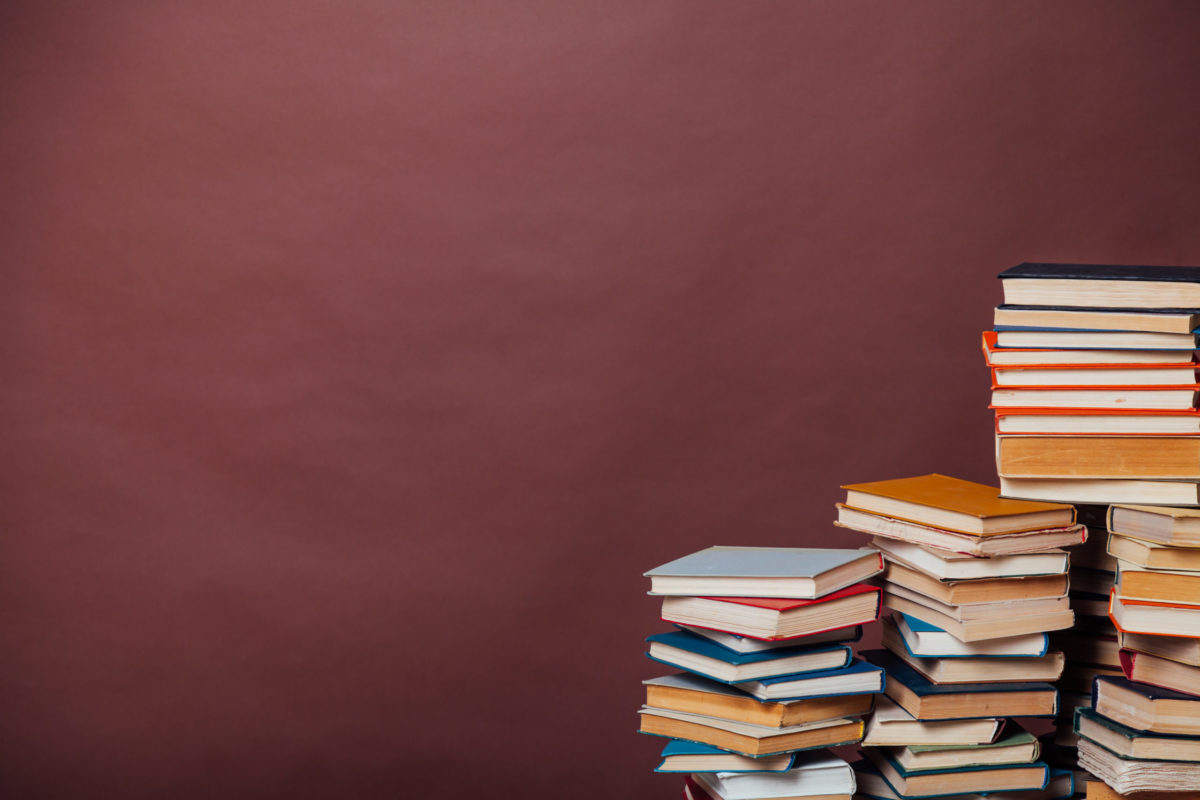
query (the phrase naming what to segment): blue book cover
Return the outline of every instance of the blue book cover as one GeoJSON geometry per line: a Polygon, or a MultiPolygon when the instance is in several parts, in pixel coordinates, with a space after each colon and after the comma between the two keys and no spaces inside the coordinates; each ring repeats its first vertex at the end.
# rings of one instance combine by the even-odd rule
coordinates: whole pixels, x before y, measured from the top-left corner
{"type": "Polygon", "coordinates": [[[849,664],[853,653],[848,646],[837,644],[790,648],[752,653],[735,653],[719,646],[703,637],[683,631],[657,634],[646,639],[652,645],[646,655],[652,660],[724,683],[732,683],[765,678],[774,675],[806,674],[839,669],[849,664]],[[670,651],[656,645],[675,648],[676,652],[670,651]],[[689,654],[700,658],[689,658],[689,654]]]}
{"type": "Polygon", "coordinates": [[[756,695],[755,689],[769,690],[782,684],[799,683],[834,678],[842,678],[873,673],[877,676],[877,683],[874,688],[867,690],[825,692],[815,695],[802,693],[785,697],[772,697],[772,701],[784,702],[797,699],[810,699],[816,697],[832,697],[865,694],[878,694],[884,691],[886,683],[886,674],[881,668],[858,659],[853,659],[852,663],[843,668],[777,676],[753,681],[740,682],[732,685],[756,695]]]}
{"type": "Polygon", "coordinates": [[[670,739],[662,751],[661,756],[664,760],[654,771],[664,773],[693,772],[697,770],[685,768],[668,768],[666,759],[675,756],[731,756],[733,763],[722,766],[719,771],[724,772],[785,772],[795,763],[796,753],[789,753],[760,757],[754,757],[728,751],[708,744],[678,739],[670,739]]]}
{"type": "Polygon", "coordinates": [[[657,642],[710,658],[716,659],[735,666],[768,662],[799,655],[840,652],[844,655],[842,667],[848,665],[852,657],[851,647],[840,644],[799,645],[749,653],[739,653],[720,646],[708,639],[685,631],[674,631],[653,635],[646,638],[646,642],[657,642]]]}
{"type": "MultiPolygon", "coordinates": [[[[886,760],[888,766],[904,779],[921,778],[938,775],[990,772],[996,772],[1008,770],[1022,770],[1039,767],[1042,773],[1039,785],[1024,787],[1013,791],[1042,790],[1046,788],[1050,779],[1050,768],[1043,762],[1038,762],[998,765],[982,765],[945,769],[914,771],[905,770],[886,750],[880,750],[876,753],[886,760]]],[[[960,790],[952,792],[939,791],[925,794],[903,794],[903,798],[928,798],[960,795],[964,793],[960,790]]],[[[884,778],[899,795],[899,789],[890,781],[887,773],[880,770],[884,778]]]]}
{"type": "Polygon", "coordinates": [[[1052,684],[1041,682],[1006,682],[971,684],[934,684],[918,672],[889,651],[883,650],[871,650],[859,654],[867,661],[886,670],[889,679],[897,682],[919,697],[941,695],[1012,692],[1038,692],[1043,691],[1053,693],[1057,698],[1057,690],[1052,684]]]}
{"type": "MultiPolygon", "coordinates": [[[[1046,633],[1040,634],[1042,642],[1040,652],[1023,654],[984,653],[927,652],[920,654],[914,653],[901,628],[898,624],[897,628],[901,633],[900,639],[906,651],[914,657],[924,658],[928,657],[949,658],[1010,658],[1041,657],[1047,655],[1049,644],[1049,637],[1046,633]]],[[[952,636],[944,630],[926,621],[895,611],[894,615],[903,619],[903,623],[912,631],[918,633],[931,633],[952,636]]],[[[986,644],[985,640],[979,644],[986,644]]]]}

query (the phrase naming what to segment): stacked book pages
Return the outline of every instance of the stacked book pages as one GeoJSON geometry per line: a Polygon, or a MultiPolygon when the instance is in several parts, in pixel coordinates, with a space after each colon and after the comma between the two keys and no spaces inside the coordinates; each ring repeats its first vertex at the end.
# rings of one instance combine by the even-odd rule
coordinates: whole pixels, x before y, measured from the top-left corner
{"type": "Polygon", "coordinates": [[[640,732],[667,738],[658,771],[685,775],[684,795],[695,800],[756,800],[806,797],[849,800],[855,790],[854,774],[846,762],[826,749],[861,741],[865,722],[884,683],[884,670],[855,656],[849,644],[861,636],[862,626],[878,620],[881,589],[865,582],[883,570],[882,556],[874,550],[744,547],[710,547],[650,570],[651,594],[662,597],[662,619],[676,628],[648,637],[648,657],[673,671],[645,682],[646,700],[640,712],[640,732]]]}
{"type": "Polygon", "coordinates": [[[1200,310],[1200,268],[1181,268],[1025,263],[1001,273],[1005,303],[995,309],[994,329],[984,334],[984,354],[992,375],[992,405],[996,414],[996,458],[1003,494],[1012,497],[1098,504],[1135,503],[1200,506],[1200,417],[1195,353],[1200,310]]]}
{"type": "Polygon", "coordinates": [[[910,798],[1020,791],[1025,798],[1061,798],[1073,794],[1073,773],[1051,768],[1041,757],[1042,743],[1014,718],[1055,716],[1059,709],[1055,682],[1064,668],[1064,653],[1050,648],[1048,632],[1071,629],[1074,619],[1068,596],[1068,555],[1060,548],[1081,543],[1086,534],[1071,505],[1002,499],[997,488],[936,474],[846,486],[846,501],[838,506],[838,525],[873,535],[872,544],[885,555],[885,571],[876,579],[891,617],[882,620],[882,649],[862,654],[887,674],[885,693],[869,721],[863,744],[863,759],[854,765],[862,797],[910,798]]]}

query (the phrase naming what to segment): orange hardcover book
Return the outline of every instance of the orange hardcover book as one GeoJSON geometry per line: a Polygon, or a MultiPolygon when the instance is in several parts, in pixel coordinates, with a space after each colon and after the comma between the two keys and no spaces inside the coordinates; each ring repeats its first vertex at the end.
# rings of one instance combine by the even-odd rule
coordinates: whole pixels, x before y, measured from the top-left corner
{"type": "Polygon", "coordinates": [[[1058,503],[1001,498],[999,488],[936,474],[842,486],[847,492],[845,507],[907,522],[978,536],[985,536],[1071,526],[1075,520],[1074,506],[1058,503]]]}
{"type": "Polygon", "coordinates": [[[1193,352],[1185,350],[1153,350],[1139,351],[1119,350],[998,347],[996,331],[984,331],[982,335],[982,348],[986,364],[990,367],[1050,368],[1063,367],[1095,368],[1155,367],[1171,366],[1178,367],[1197,364],[1193,352]]]}
{"type": "Polygon", "coordinates": [[[1122,598],[1114,587],[1110,592],[1109,618],[1120,633],[1139,633],[1174,637],[1195,638],[1200,626],[1200,607],[1186,604],[1139,600],[1122,598]]]}
{"type": "Polygon", "coordinates": [[[1200,480],[1200,437],[1101,437],[1002,435],[997,438],[997,472],[1004,478],[1136,478],[1170,480],[1200,480]]]}
{"type": "Polygon", "coordinates": [[[1200,436],[1200,409],[1175,410],[1112,408],[1063,409],[1059,408],[997,408],[995,415],[995,428],[997,434],[1022,435],[1182,436],[1200,436]]]}

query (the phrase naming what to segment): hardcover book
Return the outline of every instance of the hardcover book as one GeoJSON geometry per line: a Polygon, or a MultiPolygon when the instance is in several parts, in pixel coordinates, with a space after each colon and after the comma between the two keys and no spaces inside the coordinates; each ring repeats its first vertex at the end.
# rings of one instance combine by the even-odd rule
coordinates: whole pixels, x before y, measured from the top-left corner
{"type": "Polygon", "coordinates": [[[997,436],[997,468],[1002,478],[1136,478],[1174,480],[1200,480],[1200,438],[1139,436],[1135,437],[1004,436],[997,436]]]}
{"type": "Polygon", "coordinates": [[[841,549],[715,546],[672,561],[644,573],[653,580],[651,594],[662,595],[795,598],[810,599],[821,597],[859,582],[879,572],[883,567],[881,555],[872,550],[847,550],[841,549]]]}
{"type": "Polygon", "coordinates": [[[980,557],[1026,554],[1080,544],[1086,540],[1086,530],[1082,524],[1030,531],[981,536],[959,533],[862,511],[838,504],[838,517],[834,525],[870,534],[876,537],[902,541],[956,553],[980,557]]]}
{"type": "Polygon", "coordinates": [[[1140,309],[1200,309],[1200,267],[1177,267],[1044,263],[1026,262],[1006,270],[999,275],[1003,288],[1005,305],[1046,306],[1083,305],[1096,308],[1140,309]]]}
{"type": "Polygon", "coordinates": [[[1037,760],[1040,754],[1040,746],[1038,740],[1018,724],[1012,722],[1005,730],[1003,736],[993,742],[981,744],[927,745],[912,745],[901,747],[886,748],[885,752],[901,767],[910,772],[955,769],[966,767],[1018,764],[1028,764],[1037,760]]]}
{"type": "Polygon", "coordinates": [[[1178,692],[1200,697],[1200,667],[1188,665],[1153,655],[1130,650],[1121,650],[1120,655],[1120,665],[1125,677],[1133,681],[1163,688],[1178,692]]]}
{"type": "Polygon", "coordinates": [[[1081,735],[1078,749],[1079,765],[1120,793],[1129,793],[1147,791],[1193,791],[1200,785],[1200,763],[1194,762],[1143,760],[1123,758],[1081,735]]]}
{"type": "Polygon", "coordinates": [[[856,659],[846,667],[822,671],[779,676],[738,683],[736,687],[761,700],[790,700],[819,697],[834,697],[844,695],[875,694],[883,691],[885,678],[883,669],[856,659]]]}
{"type": "Polygon", "coordinates": [[[1136,730],[1167,734],[1180,734],[1188,736],[1200,736],[1200,698],[1195,696],[1133,682],[1123,677],[1105,677],[1097,677],[1092,686],[1092,706],[1097,713],[1136,730]]]}
{"type": "Polygon", "coordinates": [[[948,745],[957,744],[981,744],[995,741],[1004,725],[1004,720],[999,718],[979,718],[940,720],[918,720],[885,695],[877,700],[875,711],[868,720],[862,744],[866,746],[948,745]]]}
{"type": "Polygon", "coordinates": [[[1120,310],[1071,306],[1056,307],[1009,305],[996,306],[993,323],[997,326],[1024,327],[1051,329],[1128,331],[1188,334],[1200,329],[1200,311],[1188,309],[1154,309],[1120,310]]]}
{"type": "Polygon", "coordinates": [[[859,583],[815,600],[799,599],[667,596],[663,598],[662,616],[664,621],[695,627],[706,628],[759,639],[786,639],[854,627],[876,620],[880,609],[880,591],[877,587],[859,583]]]}
{"type": "Polygon", "coordinates": [[[802,644],[806,646],[837,642],[856,642],[862,637],[862,627],[858,626],[805,636],[802,640],[797,639],[763,640],[702,628],[680,625],[676,627],[704,637],[733,652],[742,653],[762,652],[802,644]]]}
{"type": "MultiPolygon", "coordinates": [[[[1068,557],[1065,551],[1058,549],[1030,553],[982,558],[898,540],[876,537],[870,544],[883,553],[886,560],[906,565],[938,580],[949,581],[1067,574],[1068,569],[1068,557]]],[[[1072,552],[1071,563],[1075,561],[1076,552],[1072,552]]],[[[996,538],[989,537],[988,542],[996,538]]]]}
{"type": "Polygon", "coordinates": [[[1046,633],[1037,633],[1005,638],[990,639],[973,642],[963,642],[944,630],[925,621],[896,612],[891,621],[900,635],[905,649],[913,656],[927,658],[1008,657],[1039,657],[1048,653],[1048,637],[1046,633]]]}
{"type": "Polygon", "coordinates": [[[793,765],[795,754],[791,753],[755,758],[727,751],[705,744],[680,740],[670,740],[661,753],[662,761],[655,772],[680,772],[687,773],[707,771],[716,772],[778,772],[785,771],[793,765]]]}
{"type": "Polygon", "coordinates": [[[1195,482],[1122,479],[1037,479],[1000,477],[1001,489],[1005,496],[1016,498],[1036,498],[1053,497],[1077,503],[1145,503],[1159,505],[1194,506],[1200,505],[1200,484],[1195,482]]]}
{"type": "Polygon", "coordinates": [[[863,728],[862,720],[840,719],[784,728],[772,728],[682,712],[646,707],[639,710],[640,720],[639,732],[648,734],[709,744],[722,749],[754,757],[758,757],[795,751],[856,743],[861,740],[863,728]]]}
{"type": "Polygon", "coordinates": [[[1062,652],[1050,652],[1040,657],[1000,657],[996,658],[980,657],[924,658],[912,655],[894,625],[885,625],[883,633],[883,644],[890,651],[935,684],[976,684],[986,682],[1050,682],[1058,680],[1063,671],[1065,660],[1062,652]]]}
{"type": "Polygon", "coordinates": [[[836,669],[847,666],[851,660],[851,649],[843,645],[800,646],[756,653],[740,654],[726,649],[700,636],[682,631],[652,635],[645,640],[650,644],[648,656],[653,660],[716,680],[729,683],[790,674],[836,669]]]}
{"type": "Polygon", "coordinates": [[[674,674],[646,680],[646,706],[671,711],[676,711],[731,720],[763,727],[784,728],[861,716],[871,711],[876,695],[866,694],[811,698],[803,700],[763,702],[733,687],[690,674],[674,674]]]}
{"type": "Polygon", "coordinates": [[[868,749],[863,752],[897,794],[907,798],[925,798],[972,792],[997,792],[1045,789],[1049,780],[1049,767],[1044,763],[997,765],[916,772],[903,768],[884,750],[868,749]]]}
{"type": "Polygon", "coordinates": [[[754,774],[697,773],[692,777],[713,796],[722,800],[765,800],[769,798],[849,798],[855,791],[855,776],[845,761],[827,752],[799,755],[794,767],[786,772],[754,774]]]}
{"type": "Polygon", "coordinates": [[[1200,737],[1160,734],[1135,730],[1097,713],[1092,708],[1082,707],[1075,710],[1074,725],[1077,734],[1098,744],[1122,758],[1176,761],[1200,761],[1200,737]]]}
{"type": "Polygon", "coordinates": [[[996,409],[996,432],[1000,434],[1112,436],[1116,435],[1191,436],[1200,435],[1200,410],[1190,409],[1167,411],[1157,410],[1025,408],[996,409]]]}
{"type": "Polygon", "coordinates": [[[1108,529],[1114,533],[1163,545],[1200,548],[1200,510],[1187,508],[1173,508],[1151,505],[1135,505],[1119,503],[1111,506],[1108,519],[1108,529]]]}

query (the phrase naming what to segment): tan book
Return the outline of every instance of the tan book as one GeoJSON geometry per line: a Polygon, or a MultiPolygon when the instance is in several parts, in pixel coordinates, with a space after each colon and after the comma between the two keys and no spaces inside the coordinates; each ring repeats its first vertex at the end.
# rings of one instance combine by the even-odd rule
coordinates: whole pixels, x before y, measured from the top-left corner
{"type": "Polygon", "coordinates": [[[1200,667],[1200,638],[1180,637],[1123,632],[1118,634],[1120,647],[1157,656],[1189,665],[1200,667]]]}
{"type": "Polygon", "coordinates": [[[1123,793],[1164,790],[1169,791],[1194,791],[1200,784],[1200,762],[1144,760],[1123,758],[1081,735],[1078,750],[1079,766],[1101,779],[1116,791],[1123,793]]]}
{"type": "Polygon", "coordinates": [[[1170,636],[1194,637],[1200,629],[1200,606],[1193,605],[1169,604],[1158,601],[1126,600],[1114,591],[1110,599],[1109,615],[1119,631],[1170,636]]]}
{"type": "Polygon", "coordinates": [[[914,656],[908,651],[899,633],[889,619],[880,620],[883,625],[882,644],[895,655],[935,684],[977,684],[987,682],[1050,682],[1058,680],[1065,666],[1065,659],[1062,652],[1052,651],[1042,656],[1013,658],[963,657],[943,658],[914,656]]]}
{"type": "Polygon", "coordinates": [[[956,532],[982,536],[1070,526],[1075,522],[1074,507],[1058,503],[1017,501],[1001,498],[998,488],[937,474],[930,474],[916,477],[846,485],[841,488],[848,490],[845,505],[863,511],[956,532]]]}
{"type": "Polygon", "coordinates": [[[784,728],[770,728],[700,715],[654,708],[644,707],[639,712],[641,721],[639,730],[645,733],[699,742],[750,756],[768,755],[797,750],[857,743],[862,737],[864,722],[856,719],[834,720],[784,728]]]}
{"type": "Polygon", "coordinates": [[[1031,499],[1057,498],[1080,504],[1143,503],[1182,506],[1200,506],[1200,483],[1192,481],[1171,481],[1138,479],[1052,478],[1015,478],[1001,477],[1000,482],[1004,497],[1031,499]]]}
{"type": "Polygon", "coordinates": [[[888,697],[882,696],[877,700],[875,710],[868,720],[862,746],[955,745],[989,743],[995,741],[1003,725],[1003,720],[996,718],[936,720],[918,720],[888,697]]]}
{"type": "Polygon", "coordinates": [[[863,751],[864,756],[871,761],[898,795],[903,797],[976,792],[996,792],[1041,789],[1048,780],[1047,766],[1039,762],[1029,765],[1013,765],[975,768],[957,771],[906,772],[881,750],[870,748],[863,751]]]}
{"type": "Polygon", "coordinates": [[[943,629],[960,641],[969,642],[1070,628],[1074,622],[1074,614],[1069,607],[1068,598],[1031,601],[1038,606],[1032,609],[1027,601],[992,604],[995,608],[987,609],[982,606],[949,606],[918,595],[903,588],[889,584],[885,589],[883,603],[888,607],[943,629]],[[982,618],[962,619],[963,609],[986,615],[982,618]]]}
{"type": "Polygon", "coordinates": [[[1135,436],[1118,437],[1022,436],[999,435],[997,443],[997,468],[1000,476],[1010,478],[1187,479],[1200,479],[1200,438],[1135,436]]]}
{"type": "Polygon", "coordinates": [[[977,557],[988,557],[1027,554],[1080,544],[1086,540],[1086,529],[1082,524],[1031,531],[980,536],[955,532],[897,519],[851,508],[843,504],[837,504],[838,518],[834,525],[880,537],[977,557]]]}
{"type": "Polygon", "coordinates": [[[1125,536],[1169,546],[1200,548],[1200,509],[1126,504],[1118,504],[1110,507],[1108,515],[1108,531],[1125,536]]]}
{"type": "Polygon", "coordinates": [[[644,681],[647,707],[714,717],[766,727],[785,728],[863,715],[870,712],[876,695],[864,694],[835,697],[820,697],[788,702],[760,701],[728,686],[690,674],[676,674],[644,681]]]}
{"type": "Polygon", "coordinates": [[[1135,730],[1166,734],[1178,734],[1190,736],[1200,736],[1200,698],[1172,692],[1127,680],[1123,677],[1101,677],[1096,680],[1093,689],[1094,709],[1098,714],[1135,730]]]}
{"type": "Polygon", "coordinates": [[[1138,651],[1126,650],[1121,653],[1123,673],[1131,680],[1191,695],[1200,695],[1200,667],[1192,666],[1138,651]]]}
{"type": "Polygon", "coordinates": [[[1118,574],[1117,591],[1123,601],[1134,600],[1152,601],[1175,604],[1200,605],[1200,574],[1185,574],[1170,572],[1122,569],[1118,574]]]}
{"type": "Polygon", "coordinates": [[[1120,794],[1103,782],[1098,780],[1088,780],[1086,784],[1086,800],[1200,800],[1200,791],[1184,792],[1149,791],[1132,794],[1120,794]]]}
{"type": "Polygon", "coordinates": [[[1169,546],[1141,540],[1114,533],[1107,537],[1107,552],[1115,559],[1146,568],[1189,571],[1200,573],[1200,549],[1169,546]]]}
{"type": "Polygon", "coordinates": [[[918,592],[946,604],[965,604],[1041,598],[1057,598],[1067,595],[1068,583],[1066,575],[961,580],[957,581],[935,579],[921,572],[890,560],[885,566],[884,577],[887,581],[918,592]]]}

